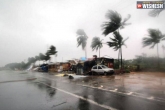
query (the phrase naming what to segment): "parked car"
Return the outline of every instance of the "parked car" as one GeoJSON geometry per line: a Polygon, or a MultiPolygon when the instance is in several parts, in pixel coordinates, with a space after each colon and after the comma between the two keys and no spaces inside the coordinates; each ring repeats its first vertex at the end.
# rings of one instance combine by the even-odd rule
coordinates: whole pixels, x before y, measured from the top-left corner
{"type": "Polygon", "coordinates": [[[109,74],[113,74],[114,73],[114,69],[112,68],[108,68],[107,66],[103,65],[96,65],[92,67],[91,71],[94,72],[99,73],[97,74],[102,74],[106,75],[109,74]]]}

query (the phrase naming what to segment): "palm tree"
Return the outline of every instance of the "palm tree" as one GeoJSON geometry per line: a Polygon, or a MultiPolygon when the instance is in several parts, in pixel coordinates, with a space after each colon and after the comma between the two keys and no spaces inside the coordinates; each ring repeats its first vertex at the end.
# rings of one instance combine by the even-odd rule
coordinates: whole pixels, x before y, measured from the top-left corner
{"type": "Polygon", "coordinates": [[[59,51],[56,51],[56,47],[52,45],[51,44],[49,53],[50,55],[54,55],[59,51]]]}
{"type": "MultiPolygon", "coordinates": [[[[154,48],[155,45],[157,45],[157,56],[159,60],[158,43],[159,44],[161,40],[164,40],[165,36],[165,35],[162,34],[161,31],[160,31],[157,29],[148,29],[148,33],[149,33],[148,37],[144,37],[142,43],[143,43],[143,47],[150,46],[152,46],[149,48],[154,48]]],[[[158,68],[159,66],[159,61],[158,62],[158,68]]]]}
{"type": "Polygon", "coordinates": [[[125,23],[130,19],[131,15],[129,13],[127,17],[128,18],[125,18],[122,22],[122,17],[121,16],[118,12],[111,10],[110,10],[106,13],[106,17],[109,21],[108,22],[104,22],[102,26],[103,31],[103,35],[107,36],[109,34],[119,29],[119,28],[122,29],[124,28],[124,26],[132,24],[130,23],[125,23]]]}
{"type": "MultiPolygon", "coordinates": [[[[159,16],[160,13],[165,10],[165,8],[163,9],[154,9],[150,11],[149,11],[148,15],[152,17],[155,17],[159,16]]],[[[161,0],[164,1],[165,3],[165,0],[161,0]]]]}
{"type": "Polygon", "coordinates": [[[120,34],[120,33],[116,31],[114,32],[113,33],[114,38],[110,38],[111,41],[106,43],[108,44],[107,45],[110,47],[114,47],[112,48],[116,51],[119,50],[118,55],[118,61],[119,63],[119,58],[121,54],[121,69],[122,67],[122,46],[125,45],[126,47],[125,42],[128,38],[127,38],[123,40],[123,38],[120,34]]]}
{"type": "Polygon", "coordinates": [[[103,46],[102,43],[103,45],[102,40],[101,41],[99,37],[94,37],[92,40],[91,46],[92,50],[96,50],[96,52],[99,48],[99,58],[100,56],[100,50],[103,46]]]}
{"type": "MultiPolygon", "coordinates": [[[[47,50],[46,55],[47,56],[58,54],[56,53],[59,51],[56,51],[56,47],[52,45],[51,45],[49,50],[47,50]]],[[[50,58],[49,61],[50,63],[50,58]]],[[[47,58],[48,58],[49,57],[47,57],[47,58]]]]}
{"type": "Polygon", "coordinates": [[[77,33],[76,31],[78,38],[77,37],[78,48],[81,44],[83,50],[85,50],[85,56],[87,59],[87,54],[86,49],[87,41],[88,37],[84,31],[85,30],[80,29],[78,31],[77,29],[77,33]]]}

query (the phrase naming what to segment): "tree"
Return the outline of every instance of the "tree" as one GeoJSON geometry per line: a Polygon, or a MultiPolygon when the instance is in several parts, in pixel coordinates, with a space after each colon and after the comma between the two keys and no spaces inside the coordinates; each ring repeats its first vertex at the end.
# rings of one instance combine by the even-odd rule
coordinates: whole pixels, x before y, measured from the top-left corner
{"type": "Polygon", "coordinates": [[[122,29],[127,25],[132,24],[130,23],[125,23],[130,19],[131,15],[129,13],[127,17],[128,18],[125,18],[122,22],[122,17],[121,16],[118,12],[111,10],[110,10],[106,13],[105,17],[106,15],[106,17],[109,21],[108,22],[104,22],[102,25],[103,33],[103,35],[107,36],[109,34],[115,31],[120,28],[121,29],[122,29]]]}
{"type": "MultiPolygon", "coordinates": [[[[152,17],[155,17],[159,16],[160,13],[165,10],[165,8],[163,9],[154,9],[150,11],[149,11],[148,15],[152,17]]],[[[165,3],[165,0],[161,0],[164,1],[165,3]]]]}
{"type": "Polygon", "coordinates": [[[84,31],[85,30],[79,29],[78,29],[76,33],[77,33],[78,39],[77,37],[78,48],[81,44],[83,50],[85,50],[85,56],[87,59],[87,54],[86,49],[87,41],[88,37],[84,31]]]}
{"type": "MultiPolygon", "coordinates": [[[[57,54],[56,47],[52,45],[51,45],[49,50],[47,50],[46,55],[48,56],[52,55],[56,55],[57,54]]],[[[47,56],[47,58],[48,58],[48,57],[47,56]]]]}
{"type": "Polygon", "coordinates": [[[122,67],[122,46],[125,45],[126,47],[125,42],[128,38],[127,38],[123,40],[123,38],[120,34],[120,33],[116,31],[114,32],[113,33],[114,38],[110,38],[110,40],[112,41],[108,42],[107,43],[108,46],[113,48],[115,51],[119,50],[118,55],[118,60],[119,62],[119,58],[121,54],[121,69],[122,67]]]}
{"type": "Polygon", "coordinates": [[[48,51],[47,49],[46,55],[53,55],[57,53],[56,48],[55,46],[51,45],[49,49],[48,51]]]}
{"type": "MultiPolygon", "coordinates": [[[[110,10],[105,14],[107,15],[105,15],[108,20],[109,20],[108,22],[104,22],[102,25],[103,33],[103,35],[107,36],[109,34],[113,32],[117,35],[117,34],[120,35],[119,33],[119,29],[123,29],[126,25],[130,25],[132,23],[125,23],[130,19],[131,15],[129,13],[126,19],[125,17],[122,22],[122,18],[121,16],[118,12],[111,10],[110,10]],[[118,33],[114,31],[117,31],[118,29],[118,33]]],[[[115,44],[115,40],[113,45],[114,49],[116,50],[116,49],[118,50],[119,49],[118,57],[118,61],[119,61],[119,57],[121,53],[121,68],[122,66],[122,48],[117,47],[117,46],[117,44],[115,44]],[[116,47],[114,47],[114,46],[116,45],[116,47]]],[[[110,41],[109,44],[110,42],[109,46],[111,45],[110,41]]]]}
{"type": "MultiPolygon", "coordinates": [[[[157,56],[158,60],[159,58],[158,45],[162,39],[163,41],[165,37],[165,35],[161,33],[162,32],[157,29],[148,29],[148,33],[149,33],[148,37],[144,37],[142,42],[143,46],[143,47],[150,46],[152,46],[149,48],[154,48],[155,45],[157,45],[157,56]]],[[[158,68],[159,66],[159,60],[158,61],[158,68]]]]}
{"type": "Polygon", "coordinates": [[[96,52],[99,48],[99,58],[100,56],[100,50],[103,46],[102,43],[103,45],[102,40],[101,41],[99,37],[94,37],[92,40],[91,46],[92,50],[96,50],[96,52]]]}

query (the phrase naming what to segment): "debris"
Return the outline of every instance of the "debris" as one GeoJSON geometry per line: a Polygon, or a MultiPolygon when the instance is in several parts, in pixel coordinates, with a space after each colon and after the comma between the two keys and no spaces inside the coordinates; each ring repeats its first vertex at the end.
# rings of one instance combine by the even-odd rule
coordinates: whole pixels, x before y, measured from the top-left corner
{"type": "Polygon", "coordinates": [[[53,105],[52,108],[63,104],[68,102],[65,102],[67,101],[60,103],[56,105],[53,105]]]}
{"type": "Polygon", "coordinates": [[[63,77],[68,76],[67,74],[64,74],[63,77]]]}
{"type": "Polygon", "coordinates": [[[69,79],[74,79],[74,77],[70,75],[69,74],[69,79]]]}

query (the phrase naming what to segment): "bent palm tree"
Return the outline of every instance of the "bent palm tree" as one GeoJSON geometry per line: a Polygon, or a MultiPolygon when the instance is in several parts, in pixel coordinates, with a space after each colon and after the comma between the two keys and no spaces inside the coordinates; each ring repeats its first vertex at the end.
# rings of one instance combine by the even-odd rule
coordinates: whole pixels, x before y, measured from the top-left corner
{"type": "Polygon", "coordinates": [[[115,51],[119,50],[118,55],[118,60],[119,62],[119,57],[121,54],[121,69],[122,67],[122,46],[125,45],[126,47],[125,42],[128,38],[127,36],[127,38],[123,40],[123,38],[120,34],[120,33],[116,31],[114,32],[113,33],[114,38],[110,38],[110,40],[112,41],[108,42],[107,43],[108,46],[113,48],[115,51]]]}
{"type": "Polygon", "coordinates": [[[80,29],[76,32],[78,37],[77,39],[78,47],[81,45],[83,50],[85,50],[85,56],[87,59],[87,54],[86,50],[87,40],[88,38],[85,32],[83,31],[85,30],[80,29]]]}
{"type": "Polygon", "coordinates": [[[56,47],[52,45],[51,44],[49,53],[50,55],[54,55],[59,51],[56,51],[56,47]]]}
{"type": "Polygon", "coordinates": [[[99,37],[94,37],[92,40],[91,46],[92,50],[96,50],[96,52],[99,48],[99,58],[100,56],[100,50],[103,46],[102,43],[103,45],[102,40],[101,41],[99,37]]]}
{"type": "MultiPolygon", "coordinates": [[[[149,11],[148,15],[152,17],[155,17],[159,16],[160,13],[165,10],[165,8],[163,9],[154,9],[150,11],[149,11]]],[[[164,1],[165,3],[165,0],[161,0],[164,1]]]]}
{"type": "MultiPolygon", "coordinates": [[[[51,45],[49,50],[47,51],[48,55],[55,55],[55,57],[58,51],[56,51],[56,47],[52,45],[51,45]]],[[[50,57],[50,59],[51,59],[51,58],[50,57]]],[[[49,62],[50,62],[50,61],[49,60],[49,62]]]]}
{"type": "MultiPolygon", "coordinates": [[[[161,31],[160,31],[157,29],[148,29],[148,33],[149,33],[148,37],[144,37],[142,43],[143,43],[143,47],[150,46],[152,46],[149,48],[154,48],[155,45],[157,45],[157,56],[159,60],[159,58],[158,45],[162,39],[163,40],[165,37],[165,35],[162,34],[161,31]]],[[[158,68],[159,66],[159,61],[158,62],[158,68]]]]}
{"type": "Polygon", "coordinates": [[[106,18],[110,21],[106,22],[105,22],[102,24],[103,34],[106,36],[111,33],[115,31],[120,28],[121,29],[125,28],[124,27],[124,26],[132,24],[130,23],[125,23],[130,19],[131,15],[129,13],[127,18],[125,18],[122,22],[122,17],[121,16],[118,12],[111,10],[109,10],[106,14],[106,18]]]}

